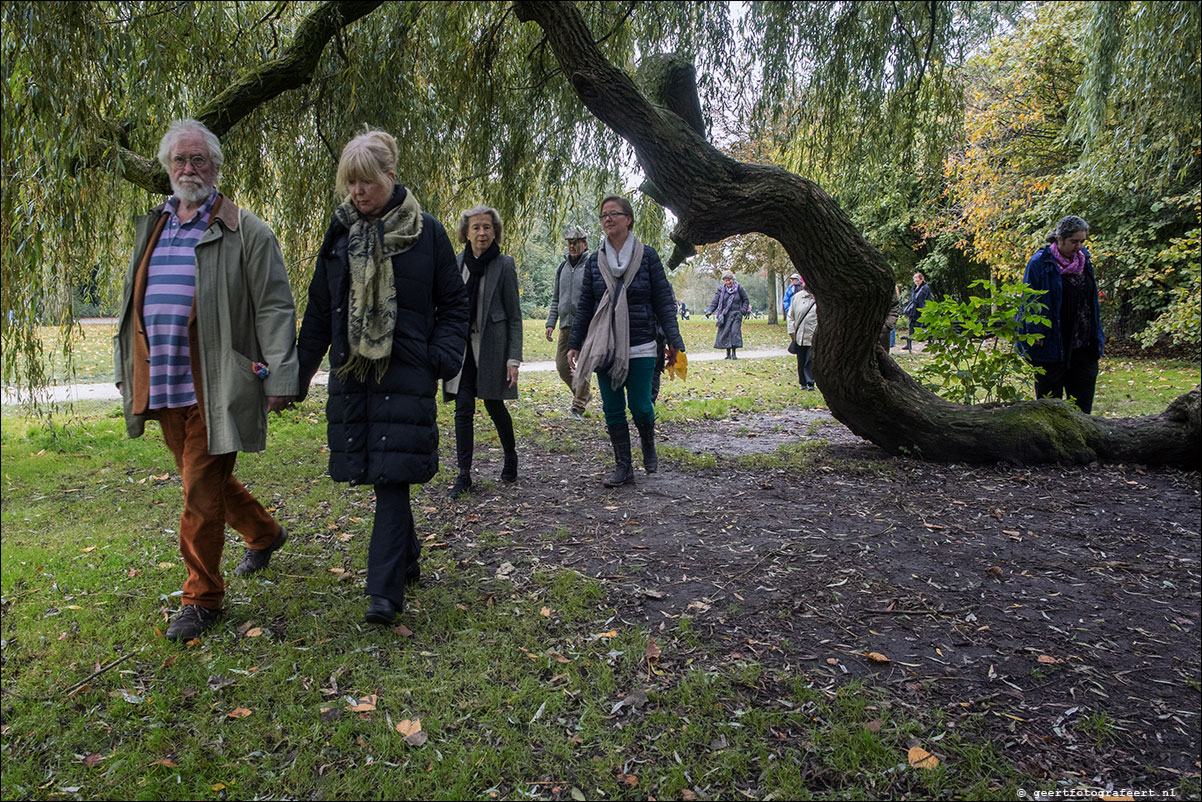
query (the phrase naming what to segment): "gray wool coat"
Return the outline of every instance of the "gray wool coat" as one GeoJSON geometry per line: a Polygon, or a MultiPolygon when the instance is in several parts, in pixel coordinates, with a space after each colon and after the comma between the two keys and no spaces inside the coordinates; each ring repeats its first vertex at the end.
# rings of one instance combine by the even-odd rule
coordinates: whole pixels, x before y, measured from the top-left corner
{"type": "MultiPolygon", "coordinates": [[[[522,317],[515,264],[511,257],[501,253],[487,267],[483,285],[480,289],[477,308],[470,310],[469,346],[477,364],[477,398],[488,400],[514,400],[518,398],[517,387],[508,387],[507,370],[508,365],[520,365],[522,358],[522,317]]],[[[453,400],[457,393],[462,371],[444,384],[444,401],[453,400]]],[[[468,275],[461,252],[457,258],[465,285],[468,275]]]]}

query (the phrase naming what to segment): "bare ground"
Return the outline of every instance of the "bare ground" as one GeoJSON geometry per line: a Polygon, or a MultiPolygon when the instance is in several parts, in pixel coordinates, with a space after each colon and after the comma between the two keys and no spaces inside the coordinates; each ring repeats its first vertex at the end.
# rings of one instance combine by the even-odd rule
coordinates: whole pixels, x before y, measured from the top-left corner
{"type": "MultiPolygon", "coordinates": [[[[778,673],[796,671],[823,688],[856,678],[887,688],[897,705],[917,711],[941,711],[948,727],[969,726],[1002,746],[1012,765],[1038,779],[1079,781],[1116,787],[1174,787],[1199,773],[1200,484],[1197,473],[1119,465],[1028,468],[931,464],[889,457],[830,418],[825,410],[796,408],[782,413],[661,427],[661,471],[651,477],[638,470],[635,486],[608,490],[599,484],[613,462],[601,422],[548,421],[546,442],[574,442],[577,447],[551,451],[520,447],[522,473],[516,486],[485,485],[465,501],[448,501],[443,487],[427,486],[424,501],[464,521],[452,546],[462,558],[514,563],[518,577],[533,567],[565,566],[600,580],[621,621],[658,627],[688,616],[712,659],[756,661],[778,673]],[[506,532],[512,547],[478,550],[473,539],[487,530],[506,532]]],[[[478,453],[477,470],[481,478],[499,472],[501,455],[478,453]]]]}

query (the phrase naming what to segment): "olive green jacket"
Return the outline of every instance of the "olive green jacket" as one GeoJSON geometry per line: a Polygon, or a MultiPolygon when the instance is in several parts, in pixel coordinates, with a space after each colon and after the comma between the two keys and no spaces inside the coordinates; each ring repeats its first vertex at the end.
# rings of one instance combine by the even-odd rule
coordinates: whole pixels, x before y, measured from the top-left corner
{"type": "MultiPolygon", "coordinates": [[[[196,286],[189,333],[194,384],[208,432],[208,453],[256,452],[265,450],[267,425],[266,396],[295,396],[299,390],[295,307],[279,245],[271,229],[256,216],[242,210],[221,195],[212,210],[208,228],[196,246],[196,286]],[[252,373],[252,362],[266,363],[269,373],[264,379],[252,373]]],[[[157,243],[163,204],[136,220],[135,244],[124,283],[121,313],[114,343],[114,376],[122,394],[127,433],[132,437],[142,436],[145,421],[156,417],[155,411],[147,409],[149,386],[149,347],[141,312],[150,254],[157,243]]]]}

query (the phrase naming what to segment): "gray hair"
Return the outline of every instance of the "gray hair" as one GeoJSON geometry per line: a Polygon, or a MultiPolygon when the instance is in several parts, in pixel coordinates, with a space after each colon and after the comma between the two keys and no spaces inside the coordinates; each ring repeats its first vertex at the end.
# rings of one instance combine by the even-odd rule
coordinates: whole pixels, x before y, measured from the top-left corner
{"type": "Polygon", "coordinates": [[[1067,215],[1060,219],[1052,233],[1047,236],[1046,241],[1050,243],[1059,242],[1078,232],[1089,232],[1089,225],[1082,217],[1071,215],[1067,215]]]}
{"type": "Polygon", "coordinates": [[[194,119],[180,119],[172,122],[160,142],[157,156],[158,160],[165,170],[169,170],[171,150],[180,137],[186,134],[199,134],[205,141],[209,158],[213,165],[215,173],[214,184],[219,177],[224,162],[224,158],[219,139],[205,125],[194,119]]]}
{"type": "Polygon", "coordinates": [[[364,125],[364,132],[354,137],[344,146],[337,166],[335,191],[339,198],[345,198],[349,193],[349,182],[356,180],[389,186],[393,183],[388,174],[395,173],[398,151],[395,137],[385,131],[364,125]]]}
{"type": "Polygon", "coordinates": [[[735,278],[735,274],[730,270],[724,270],[721,276],[722,280],[729,278],[733,280],[735,278]]]}
{"type": "Polygon", "coordinates": [[[499,245],[502,239],[503,225],[499,213],[495,208],[479,205],[461,212],[458,227],[458,234],[461,242],[468,243],[468,229],[470,218],[484,214],[490,215],[495,234],[495,240],[499,245]]]}

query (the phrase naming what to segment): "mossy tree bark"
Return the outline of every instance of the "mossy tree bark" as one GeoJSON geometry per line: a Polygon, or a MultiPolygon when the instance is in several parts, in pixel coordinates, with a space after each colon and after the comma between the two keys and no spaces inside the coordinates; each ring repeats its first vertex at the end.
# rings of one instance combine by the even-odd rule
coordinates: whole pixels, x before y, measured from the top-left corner
{"type": "Polygon", "coordinates": [[[1039,463],[1054,462],[1129,461],[1199,467],[1199,388],[1181,396],[1157,417],[1118,420],[1089,417],[1060,401],[1044,400],[999,407],[965,406],[948,402],[921,387],[878,346],[878,336],[893,290],[891,272],[880,253],[867,242],[838,204],[815,183],[775,166],[743,163],[726,156],[706,141],[692,64],[670,55],[649,59],[640,69],[640,84],[606,60],[577,9],[570,3],[523,0],[513,3],[518,19],[540,25],[565,76],[586,107],[632,145],[647,177],[641,190],[676,214],[679,222],[671,237],[677,245],[669,264],[675,266],[694,252],[694,245],[716,242],[735,235],[760,232],[780,242],[818,301],[821,313],[815,340],[814,370],[832,414],[856,433],[890,452],[940,461],[1039,463]]]}

